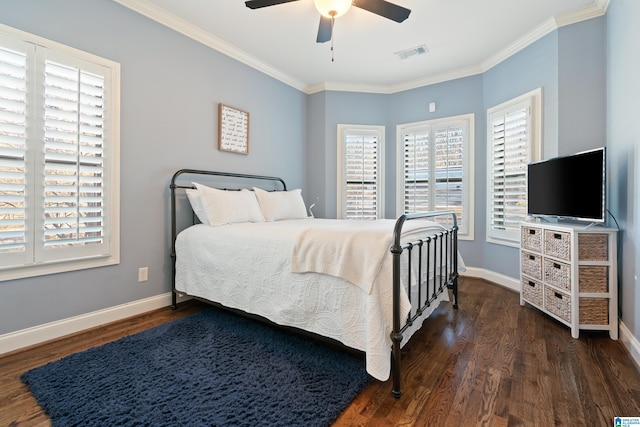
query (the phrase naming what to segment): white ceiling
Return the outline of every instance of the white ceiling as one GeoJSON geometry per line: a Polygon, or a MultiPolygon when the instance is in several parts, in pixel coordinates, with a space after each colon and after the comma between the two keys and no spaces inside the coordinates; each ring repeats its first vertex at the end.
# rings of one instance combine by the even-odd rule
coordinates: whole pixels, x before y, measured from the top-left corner
{"type": "Polygon", "coordinates": [[[331,62],[331,42],[320,44],[315,42],[320,16],[311,0],[302,0],[254,10],[248,9],[242,0],[114,0],[125,6],[218,50],[307,93],[323,90],[352,90],[389,93],[485,71],[546,34],[562,26],[605,14],[608,0],[388,0],[413,11],[404,23],[397,23],[353,6],[344,16],[336,19],[333,36],[335,61],[331,62]],[[398,59],[394,53],[426,44],[429,53],[402,60],[398,59]]]}

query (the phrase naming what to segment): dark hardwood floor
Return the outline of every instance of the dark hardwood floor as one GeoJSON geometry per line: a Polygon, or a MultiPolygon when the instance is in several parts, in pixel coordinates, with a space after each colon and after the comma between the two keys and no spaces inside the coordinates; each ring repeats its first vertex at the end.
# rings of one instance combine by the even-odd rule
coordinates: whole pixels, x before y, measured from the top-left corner
{"type": "MultiPolygon", "coordinates": [[[[391,397],[391,383],[373,381],[337,419],[335,426],[579,426],[612,426],[614,416],[640,416],[640,372],[621,342],[610,340],[607,333],[581,331],[580,340],[572,339],[568,328],[530,307],[520,307],[518,294],[482,280],[465,278],[460,282],[460,308],[454,311],[450,304],[443,304],[403,350],[403,397],[398,400],[391,397]]],[[[0,426],[49,426],[50,422],[19,378],[24,371],[70,354],[132,334],[202,309],[202,303],[188,301],[174,311],[163,309],[0,357],[0,426]]]]}

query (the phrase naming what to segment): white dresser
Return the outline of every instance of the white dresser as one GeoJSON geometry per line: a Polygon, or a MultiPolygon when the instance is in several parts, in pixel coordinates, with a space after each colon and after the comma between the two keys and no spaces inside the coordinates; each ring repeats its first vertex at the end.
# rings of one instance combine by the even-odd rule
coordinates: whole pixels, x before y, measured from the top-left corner
{"type": "Polygon", "coordinates": [[[521,284],[520,297],[521,306],[528,303],[570,327],[572,338],[579,338],[579,329],[592,330],[608,330],[611,338],[617,340],[618,336],[617,236],[617,230],[595,225],[589,227],[571,224],[530,222],[521,224],[520,267],[521,284]]]}

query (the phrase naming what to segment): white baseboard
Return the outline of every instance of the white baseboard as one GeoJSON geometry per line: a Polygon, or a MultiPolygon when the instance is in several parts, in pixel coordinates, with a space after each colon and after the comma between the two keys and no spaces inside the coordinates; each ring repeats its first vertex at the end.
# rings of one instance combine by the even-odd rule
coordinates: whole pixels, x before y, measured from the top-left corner
{"type": "Polygon", "coordinates": [[[625,347],[626,347],[637,366],[640,367],[640,343],[632,334],[623,322],[620,322],[619,329],[619,338],[625,347]]]}
{"type": "MultiPolygon", "coordinates": [[[[160,308],[171,306],[171,293],[167,293],[140,300],[49,323],[5,334],[0,336],[0,355],[6,353],[48,341],[98,326],[160,308]]],[[[483,269],[471,267],[467,267],[466,272],[460,275],[469,277],[482,278],[519,293],[519,280],[483,269]]],[[[636,339],[625,325],[621,321],[619,331],[619,337],[623,344],[628,350],[635,363],[640,367],[640,342],[636,339]]]]}
{"type": "Polygon", "coordinates": [[[61,337],[95,327],[160,308],[171,306],[171,292],[143,299],[65,319],[5,334],[0,336],[0,354],[6,353],[61,337]]]}
{"type": "Polygon", "coordinates": [[[461,273],[461,276],[465,276],[484,279],[517,292],[520,293],[520,284],[519,280],[508,276],[497,273],[484,269],[473,267],[466,267],[466,271],[463,273],[461,273]]]}
{"type": "MultiPolygon", "coordinates": [[[[167,306],[171,305],[171,292],[148,298],[69,318],[5,334],[0,336],[0,355],[6,353],[42,343],[91,328],[167,306]]],[[[463,275],[485,279],[519,292],[519,285],[517,280],[479,268],[468,267],[463,275]]]]}

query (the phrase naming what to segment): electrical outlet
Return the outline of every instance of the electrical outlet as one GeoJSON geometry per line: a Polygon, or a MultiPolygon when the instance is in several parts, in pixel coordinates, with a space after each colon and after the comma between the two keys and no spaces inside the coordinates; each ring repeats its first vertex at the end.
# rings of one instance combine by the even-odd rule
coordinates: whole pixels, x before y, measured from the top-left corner
{"type": "Polygon", "coordinates": [[[148,267],[143,267],[138,269],[138,282],[143,282],[148,281],[148,267]]]}

